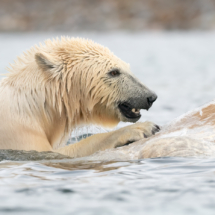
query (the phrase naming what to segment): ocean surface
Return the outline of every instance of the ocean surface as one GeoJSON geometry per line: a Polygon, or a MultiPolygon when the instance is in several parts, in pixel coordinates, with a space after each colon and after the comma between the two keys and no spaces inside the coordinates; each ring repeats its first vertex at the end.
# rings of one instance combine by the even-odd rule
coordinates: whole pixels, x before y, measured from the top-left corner
{"type": "MultiPolygon", "coordinates": [[[[44,160],[47,156],[37,156],[21,153],[15,155],[13,151],[4,154],[0,153],[0,214],[45,214],[106,215],[155,214],[210,215],[215,214],[215,159],[211,158],[200,159],[196,158],[162,158],[139,160],[112,161],[79,159],[64,159],[57,157],[48,160],[44,160]]],[[[0,74],[4,76],[7,72],[5,68],[19,55],[35,44],[42,42],[48,38],[54,38],[61,35],[88,38],[108,47],[119,57],[130,64],[132,72],[146,85],[157,93],[158,99],[149,111],[142,111],[142,117],[140,121],[152,121],[161,126],[166,124],[182,114],[214,99],[215,95],[215,32],[194,32],[186,33],[182,32],[166,33],[139,33],[114,32],[106,34],[88,33],[20,33],[0,34],[0,74]]],[[[92,127],[76,131],[72,134],[73,139],[81,133],[97,133],[105,130],[97,127],[92,127]]],[[[124,126],[129,123],[120,123],[118,127],[124,126]]]]}

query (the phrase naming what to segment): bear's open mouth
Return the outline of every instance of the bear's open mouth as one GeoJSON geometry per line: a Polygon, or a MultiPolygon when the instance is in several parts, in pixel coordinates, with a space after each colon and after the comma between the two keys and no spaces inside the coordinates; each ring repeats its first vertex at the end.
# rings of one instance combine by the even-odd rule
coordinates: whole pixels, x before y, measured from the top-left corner
{"type": "Polygon", "coordinates": [[[120,111],[126,118],[135,119],[139,119],[141,117],[140,110],[140,109],[135,108],[130,105],[129,103],[125,102],[118,105],[120,111]]]}

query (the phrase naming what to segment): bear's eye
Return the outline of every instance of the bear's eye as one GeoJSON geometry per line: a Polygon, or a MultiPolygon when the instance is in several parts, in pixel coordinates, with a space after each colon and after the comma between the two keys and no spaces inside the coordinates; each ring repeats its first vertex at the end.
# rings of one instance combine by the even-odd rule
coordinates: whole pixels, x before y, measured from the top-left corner
{"type": "Polygon", "coordinates": [[[108,73],[113,77],[119,76],[120,74],[119,70],[115,69],[117,70],[113,70],[108,73]]]}

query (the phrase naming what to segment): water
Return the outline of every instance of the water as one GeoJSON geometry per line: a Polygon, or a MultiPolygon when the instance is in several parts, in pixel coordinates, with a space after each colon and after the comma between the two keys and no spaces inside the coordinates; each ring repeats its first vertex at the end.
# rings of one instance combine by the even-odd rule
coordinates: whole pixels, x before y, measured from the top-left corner
{"type": "MultiPolygon", "coordinates": [[[[52,160],[43,160],[34,153],[26,154],[22,153],[14,157],[14,151],[5,156],[12,161],[1,160],[0,165],[0,214],[100,214],[114,214],[118,215],[131,214],[196,214],[214,214],[215,208],[215,159],[173,158],[163,158],[128,161],[110,161],[87,159],[63,159],[59,157],[52,160]]],[[[143,111],[141,121],[150,120],[163,125],[185,112],[201,105],[214,99],[215,91],[214,83],[215,79],[215,62],[214,58],[215,42],[215,33],[179,33],[144,34],[119,33],[103,34],[88,33],[74,34],[70,33],[65,35],[88,37],[110,48],[117,56],[130,63],[132,72],[144,83],[158,94],[158,99],[149,112],[143,111]]],[[[61,34],[45,34],[40,33],[36,34],[0,34],[0,74],[6,73],[4,69],[15,57],[34,44],[42,41],[47,38],[54,37],[61,34]]],[[[118,126],[123,126],[127,123],[122,123],[118,126]]],[[[0,156],[0,160],[5,158],[0,156]]]]}
{"type": "Polygon", "coordinates": [[[163,158],[128,162],[121,162],[99,163],[101,162],[74,163],[70,160],[65,160],[64,162],[54,161],[40,163],[32,162],[1,162],[0,181],[1,190],[0,199],[0,214],[96,214],[129,214],[144,214],[145,211],[149,214],[210,214],[214,214],[215,206],[215,199],[214,195],[215,183],[214,171],[215,167],[215,160],[207,160],[172,158],[163,158]]]}

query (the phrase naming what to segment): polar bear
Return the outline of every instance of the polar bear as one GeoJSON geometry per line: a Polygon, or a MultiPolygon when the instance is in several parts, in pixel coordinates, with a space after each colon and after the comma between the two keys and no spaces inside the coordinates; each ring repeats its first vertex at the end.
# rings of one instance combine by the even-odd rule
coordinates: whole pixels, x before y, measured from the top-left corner
{"type": "Polygon", "coordinates": [[[98,151],[122,146],[130,142],[136,141],[150,136],[158,132],[160,127],[151,122],[137,123],[111,132],[100,134],[96,134],[72,145],[64,146],[72,130],[80,126],[91,124],[95,124],[107,127],[112,127],[117,125],[121,121],[134,123],[141,118],[140,109],[149,109],[157,97],[155,93],[138,81],[130,71],[129,65],[114,55],[109,49],[97,44],[92,41],[79,38],[63,38],[52,40],[48,40],[42,45],[33,47],[16,60],[9,70],[8,77],[1,82],[0,89],[0,149],[30,150],[43,151],[52,151],[73,157],[80,157],[90,155],[98,151]]]}

